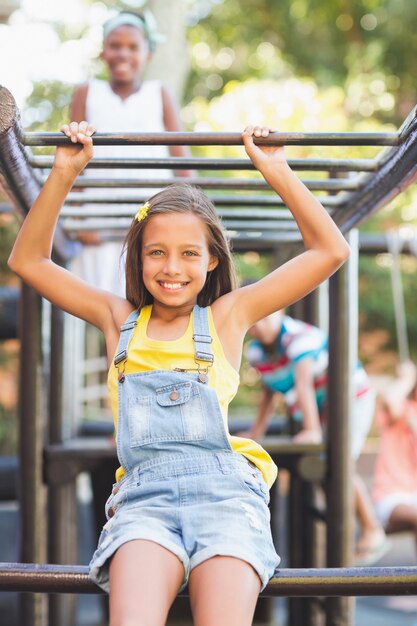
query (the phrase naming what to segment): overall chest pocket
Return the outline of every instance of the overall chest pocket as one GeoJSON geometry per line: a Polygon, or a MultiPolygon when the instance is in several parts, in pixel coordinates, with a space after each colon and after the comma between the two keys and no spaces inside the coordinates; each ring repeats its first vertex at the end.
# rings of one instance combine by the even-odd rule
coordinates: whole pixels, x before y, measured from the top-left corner
{"type": "Polygon", "coordinates": [[[207,435],[206,428],[206,418],[203,404],[201,400],[198,383],[184,382],[185,383],[167,385],[156,390],[154,395],[129,397],[127,406],[130,442],[131,447],[137,447],[160,443],[179,442],[189,443],[206,439],[207,435]]]}

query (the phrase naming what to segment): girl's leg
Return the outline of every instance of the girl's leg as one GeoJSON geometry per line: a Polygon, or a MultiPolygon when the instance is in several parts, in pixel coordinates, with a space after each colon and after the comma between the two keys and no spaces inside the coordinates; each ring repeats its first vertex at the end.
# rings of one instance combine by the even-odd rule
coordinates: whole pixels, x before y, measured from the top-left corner
{"type": "Polygon", "coordinates": [[[382,544],[385,539],[385,532],[377,517],[370,497],[362,478],[356,473],[353,478],[355,507],[356,513],[361,529],[360,537],[357,544],[356,549],[359,552],[371,551],[382,544]]]}
{"type": "Polygon", "coordinates": [[[184,578],[184,568],[182,562],[170,551],[155,542],[142,540],[135,540],[122,545],[117,551],[111,561],[109,570],[110,582],[110,626],[138,626],[144,624],[148,626],[163,626],[166,622],[168,612],[176,596],[184,578]]]}
{"type": "Polygon", "coordinates": [[[400,504],[394,508],[389,518],[387,528],[387,532],[397,532],[406,530],[410,530],[414,532],[415,540],[417,545],[417,507],[406,504],[400,504]]]}
{"type": "Polygon", "coordinates": [[[261,587],[260,578],[251,565],[246,562],[236,558],[224,556],[217,556],[206,560],[191,571],[189,583],[190,602],[194,620],[194,626],[251,626],[257,600],[261,587]]]}

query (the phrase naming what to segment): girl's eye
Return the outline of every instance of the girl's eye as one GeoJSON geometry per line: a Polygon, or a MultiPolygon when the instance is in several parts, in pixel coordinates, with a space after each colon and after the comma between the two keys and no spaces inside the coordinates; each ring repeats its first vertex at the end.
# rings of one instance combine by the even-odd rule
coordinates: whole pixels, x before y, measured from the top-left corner
{"type": "Polygon", "coordinates": [[[159,256],[163,254],[163,251],[161,250],[154,250],[150,252],[150,255],[155,256],[159,256]]]}
{"type": "Polygon", "coordinates": [[[197,256],[197,253],[193,251],[186,251],[184,254],[187,256],[197,256]]]}

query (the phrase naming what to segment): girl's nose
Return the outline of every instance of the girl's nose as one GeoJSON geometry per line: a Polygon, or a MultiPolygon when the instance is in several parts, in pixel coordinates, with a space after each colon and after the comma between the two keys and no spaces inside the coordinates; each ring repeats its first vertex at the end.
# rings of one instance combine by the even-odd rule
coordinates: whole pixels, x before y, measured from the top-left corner
{"type": "Polygon", "coordinates": [[[181,274],[181,270],[180,263],[176,256],[172,255],[166,257],[166,260],[164,268],[164,272],[168,275],[172,276],[181,274]]]}
{"type": "Polygon", "coordinates": [[[118,56],[122,58],[127,58],[129,55],[129,49],[125,47],[120,47],[118,51],[118,56]]]}

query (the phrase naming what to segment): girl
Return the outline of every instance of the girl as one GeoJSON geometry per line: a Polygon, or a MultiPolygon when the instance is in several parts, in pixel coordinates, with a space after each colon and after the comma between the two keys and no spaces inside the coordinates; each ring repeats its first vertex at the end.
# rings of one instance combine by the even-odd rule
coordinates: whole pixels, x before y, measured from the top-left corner
{"type": "Polygon", "coordinates": [[[257,597],[279,563],[271,538],[267,493],[276,476],[276,466],[260,445],[248,439],[229,437],[226,424],[228,404],[236,392],[243,340],[247,330],[262,318],[304,296],[337,269],[349,255],[349,247],[329,215],[289,168],[282,147],[257,147],[252,137],[268,137],[269,129],[249,126],[242,135],[245,148],[254,165],[289,207],[300,228],[306,250],[253,285],[235,290],[230,250],[211,202],[203,193],[186,185],[174,185],[151,197],[135,216],[126,240],[127,299],[94,288],[51,261],[52,240],[59,211],[73,183],[92,156],[92,126],[85,121],[61,128],[73,143],[57,149],[53,170],[22,226],[9,260],[9,266],[36,290],[59,307],[97,326],[104,333],[109,357],[109,391],[116,418],[118,455],[121,465],[106,510],[108,519],[90,565],[92,578],[110,593],[110,625],[164,624],[171,605],[180,588],[188,583],[195,625],[251,625],[257,597]]]}
{"type": "Polygon", "coordinates": [[[381,432],[380,446],[376,460],[373,484],[373,495],[377,513],[381,522],[388,532],[396,532],[406,530],[414,531],[415,540],[417,545],[417,381],[416,368],[412,362],[404,362],[398,366],[398,377],[381,391],[382,409],[377,416],[381,432]]]}

